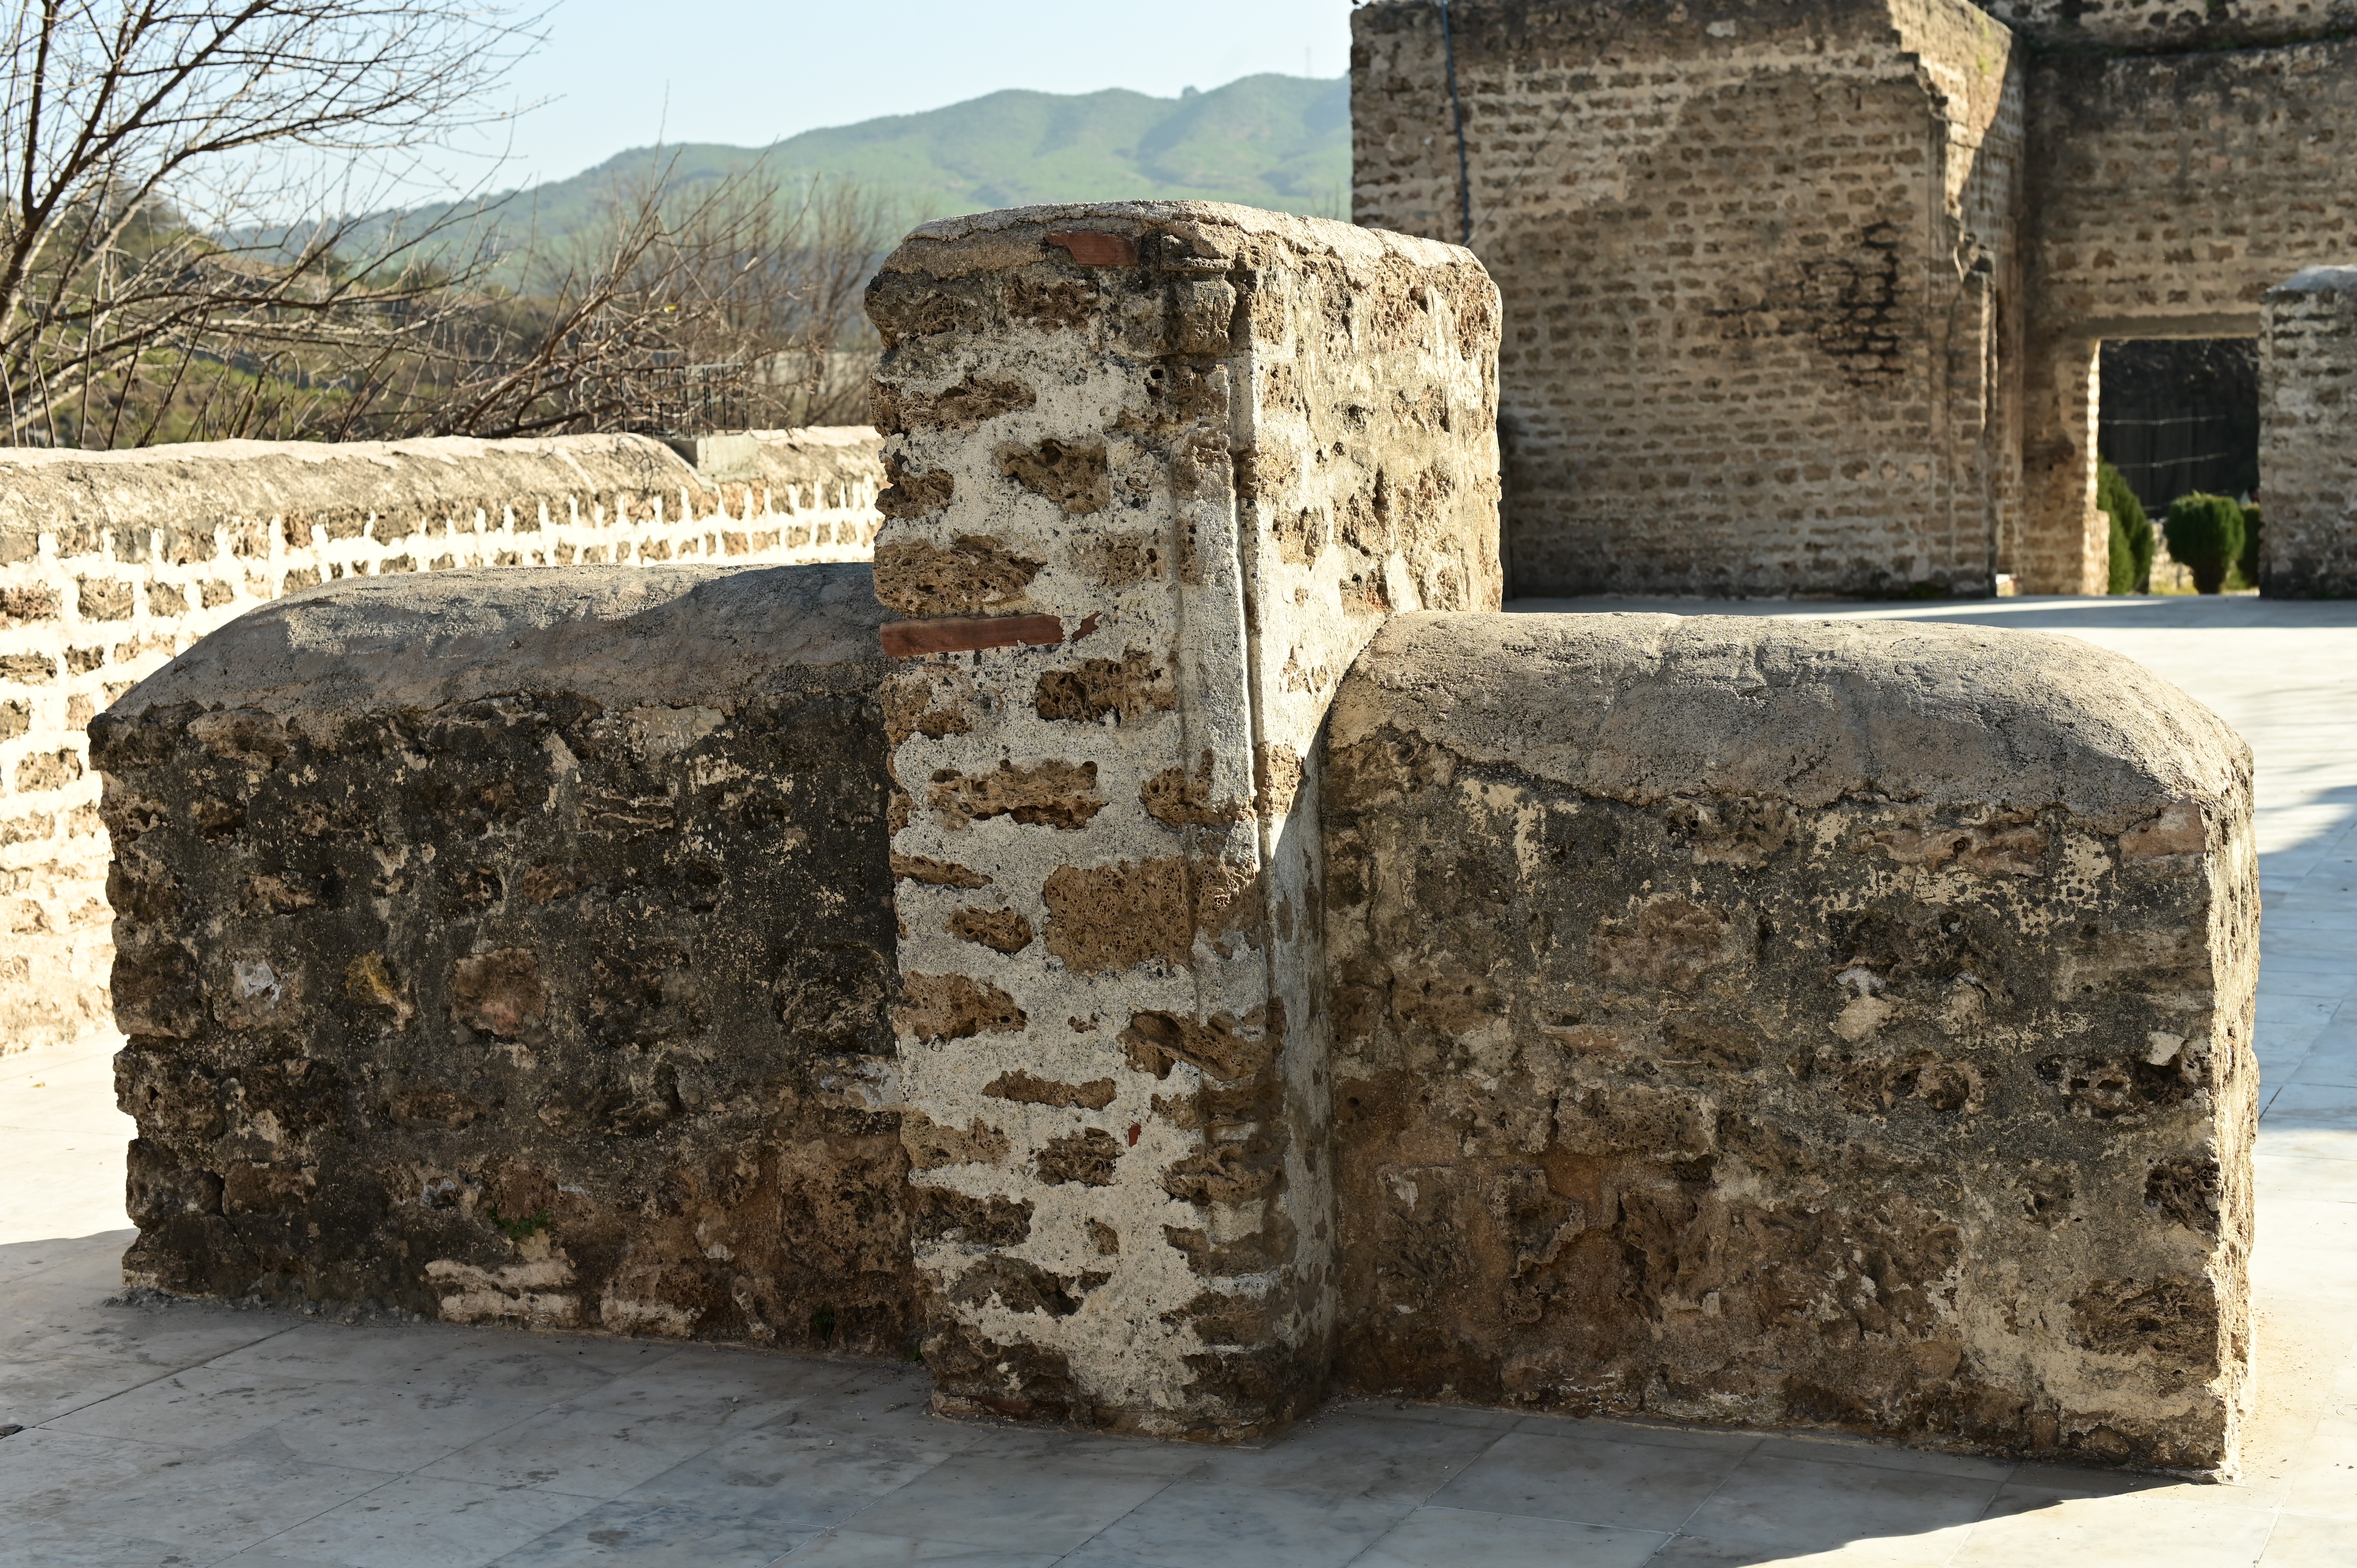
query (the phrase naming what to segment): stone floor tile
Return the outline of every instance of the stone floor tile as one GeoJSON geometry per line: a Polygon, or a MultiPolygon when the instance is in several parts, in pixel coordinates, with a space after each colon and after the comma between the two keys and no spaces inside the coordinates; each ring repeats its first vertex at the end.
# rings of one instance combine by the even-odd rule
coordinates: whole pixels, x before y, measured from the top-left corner
{"type": "Polygon", "coordinates": [[[1349,1563],[1414,1509],[1406,1501],[1331,1497],[1221,1482],[1180,1480],[1156,1494],[1060,1561],[1060,1568],[1114,1568],[1128,1563],[1160,1568],[1194,1568],[1214,1560],[1221,1568],[1336,1568],[1349,1563]]]}
{"type": "Polygon", "coordinates": [[[78,1500],[48,1516],[55,1523],[179,1543],[195,1561],[208,1562],[253,1546],[396,1479],[393,1475],[233,1454],[212,1454],[168,1460],[129,1480],[90,1489],[78,1500]]]}
{"type": "Polygon", "coordinates": [[[0,1541],[0,1568],[188,1568],[188,1548],[178,1542],[138,1539],[113,1530],[94,1530],[80,1525],[67,1526],[48,1520],[9,1524],[0,1541]]]}
{"type": "Polygon", "coordinates": [[[1682,1533],[1728,1542],[1820,1551],[1865,1540],[1910,1535],[1975,1520],[1999,1490],[2000,1479],[1939,1475],[1813,1459],[1755,1455],[1745,1460],[1684,1524],[1682,1533]]]}
{"type": "Polygon", "coordinates": [[[834,1531],[814,1539],[780,1561],[796,1568],[898,1568],[901,1565],[923,1564],[930,1568],[1047,1568],[1063,1554],[977,1546],[960,1541],[934,1541],[850,1531],[834,1531]]]}
{"type": "Polygon", "coordinates": [[[1433,1506],[1465,1510],[1549,1518],[1607,1527],[1673,1532],[1746,1460],[1742,1453],[1646,1444],[1520,1432],[1505,1435],[1427,1499],[1433,1506]]]}
{"type": "Polygon", "coordinates": [[[1921,1472],[2003,1483],[2017,1470],[2018,1462],[1900,1446],[1896,1444],[1827,1434],[1803,1434],[1764,1437],[1756,1452],[1761,1457],[1782,1457],[1921,1472]]]}
{"type": "Polygon", "coordinates": [[[1319,1414],[1265,1448],[1255,1451],[1213,1450],[1203,1455],[1204,1476],[1211,1479],[1312,1492],[1333,1497],[1355,1497],[1423,1502],[1501,1437],[1495,1430],[1337,1414],[1319,1414]]]}
{"type": "Polygon", "coordinates": [[[500,1568],[572,1568],[576,1564],[597,1564],[606,1568],[763,1568],[813,1538],[816,1531],[758,1517],[716,1516],[689,1509],[606,1502],[496,1560],[500,1568]]]}
{"type": "Polygon", "coordinates": [[[222,1369],[247,1369],[267,1376],[370,1383],[459,1380],[466,1385],[542,1391],[551,1401],[587,1391],[617,1378],[659,1365],[680,1353],[676,1345],[630,1339],[530,1334],[508,1329],[436,1323],[405,1323],[371,1319],[357,1326],[306,1320],[288,1332],[215,1358],[210,1364],[222,1369]]]}
{"type": "Polygon", "coordinates": [[[730,1397],[699,1382],[675,1389],[660,1369],[610,1381],[591,1391],[541,1408],[432,1463],[415,1467],[421,1475],[511,1487],[527,1486],[603,1499],[613,1498],[780,1413],[779,1402],[730,1397]]]}
{"type": "Polygon", "coordinates": [[[195,1303],[112,1305],[109,1292],[39,1277],[0,1291],[0,1359],[20,1360],[55,1356],[117,1357],[168,1369],[184,1369],[289,1330],[295,1325],[284,1315],[195,1303]]]}
{"type": "Polygon", "coordinates": [[[2277,1518],[2258,1562],[2258,1568],[2347,1568],[2357,1562],[2357,1522],[2343,1519],[2318,1519],[2287,1511],[2277,1518]]]}
{"type": "MultiPolygon", "coordinates": [[[[2230,1500],[2191,1499],[2158,1491],[2129,1492],[2100,1497],[2059,1497],[2033,1506],[2008,1507],[1975,1525],[1953,1560],[1955,1568],[2024,1568],[2025,1564],[2067,1564],[2069,1568],[2148,1568],[2182,1563],[2187,1568],[2220,1568],[2255,1562],[2265,1545],[2276,1516],[2271,1509],[2239,1507],[2230,1488],[2170,1488],[2214,1492],[2230,1500]]],[[[1999,1500],[2001,1506],[2026,1501],[2018,1494],[1999,1500]]]]}
{"type": "Polygon", "coordinates": [[[27,1281],[97,1289],[102,1294],[112,1294],[120,1288],[122,1253],[135,1238],[135,1230],[117,1229],[81,1237],[52,1236],[0,1244],[0,1288],[27,1281]]]}
{"type": "Polygon", "coordinates": [[[145,1477],[188,1456],[183,1450],[168,1446],[122,1443],[37,1427],[0,1440],[0,1542],[5,1542],[15,1524],[47,1518],[90,1497],[140,1484],[145,1477]]]}
{"type": "Polygon", "coordinates": [[[884,1497],[848,1521],[844,1530],[920,1541],[953,1541],[1001,1551],[1011,1544],[1056,1555],[1072,1550],[1170,1483],[1165,1476],[1080,1468],[1070,1462],[1046,1466],[1033,1459],[961,1455],[948,1459],[884,1497]]]}
{"type": "Polygon", "coordinates": [[[1501,1432],[1514,1428],[1524,1419],[1519,1412],[1463,1405],[1415,1402],[1380,1398],[1336,1400],[1329,1408],[1334,1412],[1375,1418],[1436,1422],[1442,1424],[1494,1429],[1501,1432]]]}
{"type": "Polygon", "coordinates": [[[2283,1085],[2266,1112],[2278,1126],[2287,1124],[2303,1128],[2330,1128],[2357,1132],[2357,1088],[2328,1082],[2296,1081],[2283,1085]]]}
{"type": "Polygon", "coordinates": [[[56,1356],[34,1359],[0,1361],[0,1425],[33,1426],[169,1374],[168,1369],[112,1358],[56,1356]]]}
{"type": "MultiPolygon", "coordinates": [[[[2287,1512],[2357,1524],[2357,1414],[2335,1413],[2319,1422],[2284,1478],[2283,1501],[2287,1512]]],[[[2345,1372],[2340,1385],[2346,1390],[2357,1378],[2357,1373],[2345,1372]]]]}
{"type": "MultiPolygon", "coordinates": [[[[246,1442],[285,1421],[321,1416],[350,1392],[340,1387],[330,1392],[309,1381],[266,1378],[251,1373],[196,1367],[169,1374],[58,1418],[47,1429],[88,1436],[118,1438],[194,1450],[211,1450],[246,1442]]],[[[339,1409],[334,1420],[367,1419],[362,1412],[339,1409]]]]}
{"type": "Polygon", "coordinates": [[[274,1536],[257,1550],[269,1554],[361,1568],[481,1568],[598,1506],[593,1500],[530,1489],[506,1489],[464,1482],[403,1477],[274,1536]]]}
{"type": "Polygon", "coordinates": [[[619,1500],[628,1504],[693,1509],[715,1517],[756,1514],[814,1532],[836,1525],[953,1456],[955,1450],[891,1437],[871,1438],[824,1434],[813,1430],[764,1428],[736,1435],[633,1487],[619,1500]]]}
{"type": "Polygon", "coordinates": [[[1532,1415],[1523,1417],[1519,1430],[1547,1435],[1579,1437],[1665,1447],[1695,1449],[1739,1456],[1754,1451],[1769,1434],[1737,1429],[1686,1427],[1647,1422],[1598,1418],[1532,1415]]]}
{"type": "Polygon", "coordinates": [[[1611,1529],[1547,1519],[1430,1507],[1417,1509],[1354,1561],[1354,1568],[1636,1568],[1652,1560],[1667,1538],[1658,1532],[1611,1529]]]}

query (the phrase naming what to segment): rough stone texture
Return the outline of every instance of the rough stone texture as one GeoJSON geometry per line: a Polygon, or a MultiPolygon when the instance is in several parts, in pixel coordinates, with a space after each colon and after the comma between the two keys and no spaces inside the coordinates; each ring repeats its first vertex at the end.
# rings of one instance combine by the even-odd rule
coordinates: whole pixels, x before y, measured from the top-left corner
{"type": "Polygon", "coordinates": [[[2266,296],[2262,364],[2261,463],[2266,474],[2261,587],[2269,596],[2357,596],[2357,267],[2321,267],[2306,270],[2266,296]]]}
{"type": "Polygon", "coordinates": [[[911,619],[885,628],[886,649],[908,656],[884,694],[894,754],[903,1010],[899,1018],[920,1268],[948,1305],[928,1349],[942,1408],[1216,1439],[1259,1433],[1296,1414],[1321,1388],[1332,1336],[1331,1196],[1321,1141],[1328,1116],[1315,749],[1326,706],[1352,657],[1393,611],[1496,605],[1495,288],[1464,251],[1345,226],[1220,206],[1144,204],[1026,209],[926,226],[888,260],[868,297],[887,346],[876,395],[892,478],[876,562],[878,596],[911,619]]]}
{"type": "MultiPolygon", "coordinates": [[[[2357,54],[2349,0],[2182,6],[2051,0],[1989,6],[2023,36],[1961,0],[1813,0],[1808,4],[1464,0],[1452,8],[1476,249],[1499,279],[1508,314],[1501,366],[1505,505],[1514,591],[1764,594],[1984,593],[2001,571],[2032,592],[2103,592],[2107,525],[2093,505],[2095,351],[2104,338],[2249,335],[2263,291],[2303,266],[2348,259],[2357,207],[2346,151],[2357,130],[2357,54]]],[[[1361,220],[1451,239],[1460,234],[1457,151],[1434,0],[1378,0],[1353,12],[1354,211],[1361,220]]]]}
{"type": "Polygon", "coordinates": [[[888,1009],[894,960],[877,608],[865,565],[483,571],[328,585],[248,613],[137,686],[91,726],[112,843],[119,1098],[140,1129],[130,1154],[131,1281],[178,1293],[393,1304],[443,1318],[884,1350],[910,1343],[924,1309],[910,1262],[888,1009]]]}
{"type": "MultiPolygon", "coordinates": [[[[2010,325],[2023,105],[2008,34],[1963,0],[1841,0],[1772,8],[1734,0],[1577,5],[1475,0],[1452,10],[1475,236],[1505,298],[1501,414],[1512,592],[1523,594],[1641,591],[1730,595],[1988,592],[1996,532],[2014,494],[2015,411],[1995,374],[2010,325]]],[[[1459,185],[1436,4],[1392,0],[1353,12],[1354,214],[1361,222],[1457,239],[1459,185]]]]}
{"type": "Polygon", "coordinates": [[[1892,623],[1417,615],[1394,620],[1360,659],[1334,707],[1325,785],[1344,1382],[1372,1392],[1703,1421],[1849,1427],[1925,1444],[2194,1469],[2231,1462],[2248,1380],[2257,895],[2248,748],[2213,715],[2130,661],[2059,637],[1892,623]]]}
{"type": "Polygon", "coordinates": [[[864,427],[743,434],[711,440],[729,461],[701,471],[659,443],[630,435],[494,442],[447,439],[381,444],[216,443],[110,454],[13,449],[0,456],[0,1054],[107,1027],[106,845],[99,832],[97,776],[83,765],[89,718],[205,633],[286,592],[330,579],[464,567],[716,560],[740,564],[864,559],[879,520],[873,504],[882,478],[876,435],[864,427]]]}

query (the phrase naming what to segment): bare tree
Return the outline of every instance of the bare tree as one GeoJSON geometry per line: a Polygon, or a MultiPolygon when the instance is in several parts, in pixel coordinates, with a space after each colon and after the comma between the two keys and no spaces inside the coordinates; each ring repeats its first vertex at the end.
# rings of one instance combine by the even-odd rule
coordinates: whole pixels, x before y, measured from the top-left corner
{"type": "Polygon", "coordinates": [[[848,185],[814,180],[788,188],[759,165],[714,183],[682,187],[673,160],[637,183],[611,189],[599,221],[562,241],[527,240],[511,266],[523,280],[512,295],[479,295],[467,308],[439,314],[425,349],[366,392],[359,424],[369,431],[508,435],[624,428],[659,433],[845,421],[861,417],[873,349],[860,308],[862,289],[891,231],[887,209],[848,185]]]}
{"type": "Polygon", "coordinates": [[[479,212],[461,205],[410,232],[338,215],[367,211],[422,152],[461,126],[494,118],[489,94],[529,36],[510,16],[462,0],[22,0],[5,33],[0,88],[0,441],[101,446],[153,440],[202,384],[201,403],[178,414],[187,435],[315,433],[324,410],[395,363],[449,311],[453,284],[480,272],[490,252],[460,231],[479,212]]]}

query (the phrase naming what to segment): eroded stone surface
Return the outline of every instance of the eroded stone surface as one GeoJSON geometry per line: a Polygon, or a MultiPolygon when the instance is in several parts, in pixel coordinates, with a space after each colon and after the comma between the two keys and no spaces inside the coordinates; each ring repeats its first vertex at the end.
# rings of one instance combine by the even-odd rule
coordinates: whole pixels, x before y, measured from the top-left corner
{"type": "Polygon", "coordinates": [[[1672,618],[1415,616],[1395,620],[1361,659],[1335,707],[1325,781],[1344,1381],[1369,1391],[1708,1421],[1843,1425],[1924,1444],[2190,1468],[2230,1461],[2248,1382],[2256,889],[2247,748],[2212,715],[2129,662],[2063,639],[1929,626],[1672,618]]]}
{"type": "Polygon", "coordinates": [[[2310,268],[2266,295],[2262,372],[2261,463],[2266,478],[2261,575],[2264,592],[2272,596],[2298,597],[2357,596],[2357,266],[2310,268]]]}
{"type": "Polygon", "coordinates": [[[320,588],[244,617],[140,685],[92,725],[113,843],[120,1100],[140,1126],[131,1157],[129,1279],[178,1293],[388,1303],[448,1319],[893,1351],[910,1342],[924,1310],[911,1268],[888,1004],[895,975],[876,607],[864,565],[720,571],[672,568],[454,574],[320,588]]]}
{"type": "Polygon", "coordinates": [[[908,656],[884,690],[902,803],[893,814],[905,1005],[900,1020],[920,1266],[947,1313],[927,1348],[944,1409],[1212,1438],[1247,1435],[1289,1420],[1322,1386],[1332,1336],[1331,1228],[1313,755],[1325,708],[1352,656],[1394,609],[1495,605],[1494,289],[1472,258],[1450,247],[1240,209],[1157,204],[1013,211],[927,226],[886,263],[869,303],[888,346],[877,398],[894,482],[878,545],[878,591],[909,620],[887,628],[887,648],[908,656]]]}

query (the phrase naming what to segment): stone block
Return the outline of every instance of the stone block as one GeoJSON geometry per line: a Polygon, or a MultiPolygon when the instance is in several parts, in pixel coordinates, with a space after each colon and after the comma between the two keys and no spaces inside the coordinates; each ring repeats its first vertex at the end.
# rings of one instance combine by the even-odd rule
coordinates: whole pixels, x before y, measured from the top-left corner
{"type": "Polygon", "coordinates": [[[2261,353],[2262,589],[2270,597],[2340,597],[2357,596],[2357,266],[2309,268],[2266,294],[2261,353]]]}
{"type": "Polygon", "coordinates": [[[2231,1466],[2249,1380],[2257,892],[2249,750],[2218,718],[2130,661],[2065,638],[1928,625],[1674,618],[1412,615],[1393,620],[1359,660],[1334,706],[1324,782],[1342,1383],[1371,1393],[1733,1424],[1838,1427],[1927,1446],[2182,1469],[2231,1466]]]}
{"type": "Polygon", "coordinates": [[[1000,212],[920,228],[883,265],[868,304],[887,347],[875,397],[889,473],[875,574],[899,667],[883,696],[898,786],[894,840],[904,1004],[899,1018],[920,1272],[946,1305],[928,1348],[942,1408],[1188,1437],[1247,1437],[1296,1415],[1321,1389],[1333,1326],[1316,752],[1327,704],[1357,650],[1393,611],[1496,605],[1495,292],[1477,262],[1456,247],[1237,207],[1121,203],[1000,212]]]}
{"type": "Polygon", "coordinates": [[[900,1352],[922,1310],[910,1263],[887,999],[894,975],[877,621],[866,566],[485,571],[339,584],[247,614],[151,676],[91,725],[112,838],[119,1100],[139,1125],[131,1157],[129,1279],[181,1294],[393,1305],[442,1318],[900,1352]]]}

